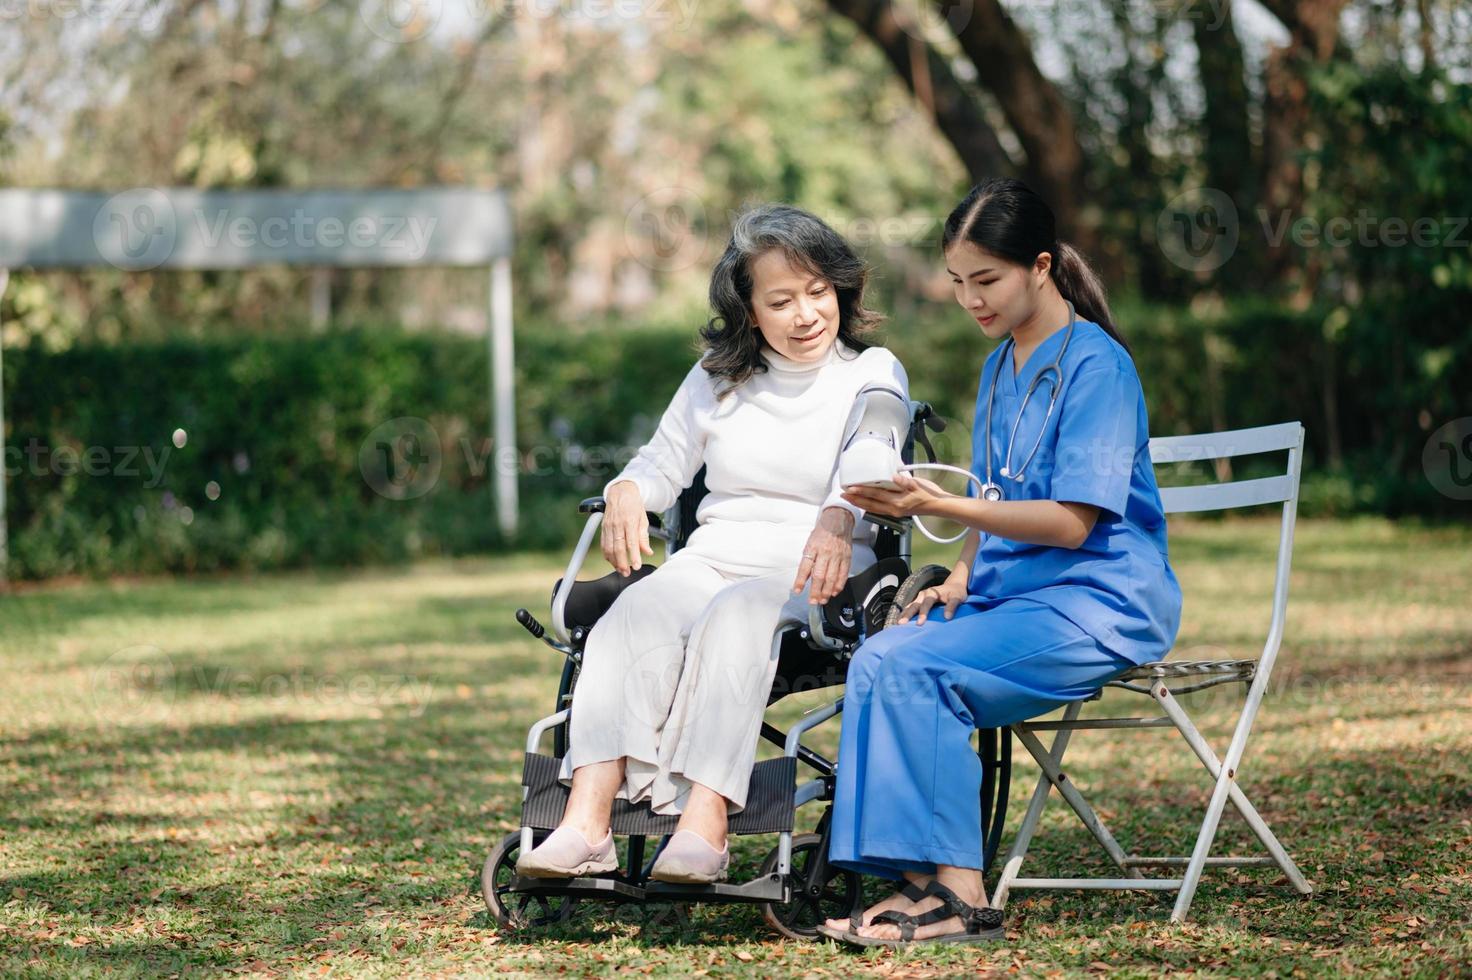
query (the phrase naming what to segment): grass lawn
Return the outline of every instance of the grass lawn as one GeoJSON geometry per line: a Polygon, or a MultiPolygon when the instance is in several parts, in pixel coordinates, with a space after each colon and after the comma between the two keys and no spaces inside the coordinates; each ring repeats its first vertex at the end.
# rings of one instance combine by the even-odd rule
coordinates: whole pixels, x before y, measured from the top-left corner
{"type": "MultiPolygon", "coordinates": [[[[859,955],[830,945],[780,941],[751,906],[696,906],[684,921],[649,910],[582,906],[571,922],[537,934],[499,932],[478,895],[482,858],[518,822],[520,753],[528,723],[551,710],[560,661],[512,621],[518,605],[542,614],[563,554],[427,563],[403,570],[86,584],[0,595],[0,976],[241,972],[260,975],[591,974],[894,976],[1194,971],[1215,975],[1363,972],[1443,976],[1472,973],[1472,604],[1472,530],[1369,521],[1300,523],[1284,652],[1240,780],[1316,887],[1301,899],[1270,869],[1208,870],[1188,925],[1169,924],[1170,895],[1020,892],[1008,906],[1008,943],[981,948],[859,955]]],[[[1173,732],[1081,733],[1070,752],[1071,770],[1128,848],[1185,854],[1210,784],[1173,732]]],[[[1175,522],[1171,549],[1188,602],[1177,657],[1256,656],[1265,632],[1275,524],[1175,522]]],[[[1028,873],[1098,873],[1102,855],[1054,795],[1028,873]]],[[[1220,750],[1237,699],[1217,688],[1200,709],[1220,750]]],[[[748,877],[775,842],[775,837],[739,841],[736,874],[748,877]]],[[[1251,837],[1229,808],[1217,853],[1250,848],[1251,837]]],[[[1011,820],[1019,817],[1035,772],[1021,752],[1011,820]]],[[[1086,713],[1121,710],[1113,696],[1086,713]]],[[[837,726],[814,743],[831,751],[837,726]]]]}

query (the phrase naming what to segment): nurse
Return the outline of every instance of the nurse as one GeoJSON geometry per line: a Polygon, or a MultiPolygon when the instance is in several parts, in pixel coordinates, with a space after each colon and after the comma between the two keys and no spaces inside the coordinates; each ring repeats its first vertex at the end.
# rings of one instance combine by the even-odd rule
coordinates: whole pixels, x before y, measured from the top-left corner
{"type": "Polygon", "coordinates": [[[1091,694],[1121,672],[1166,655],[1177,633],[1182,597],[1167,557],[1166,523],[1149,456],[1147,411],[1135,365],[1113,324],[1101,283],[1080,253],[1057,239],[1053,212],[1026,184],[993,178],[975,186],[944,223],[943,252],[957,300],[989,339],[1002,341],[981,367],[973,434],[973,471],[986,486],[982,494],[950,495],[928,480],[898,474],[895,490],[851,486],[844,497],[854,505],[886,515],[944,517],[972,528],[949,578],[902,611],[902,622],[863,643],[848,672],[829,857],[841,866],[903,882],[903,888],[854,919],[828,920],[824,933],[857,945],[984,941],[1003,938],[1001,912],[988,907],[981,871],[980,760],[969,744],[973,730],[1017,723],[1091,694]]]}

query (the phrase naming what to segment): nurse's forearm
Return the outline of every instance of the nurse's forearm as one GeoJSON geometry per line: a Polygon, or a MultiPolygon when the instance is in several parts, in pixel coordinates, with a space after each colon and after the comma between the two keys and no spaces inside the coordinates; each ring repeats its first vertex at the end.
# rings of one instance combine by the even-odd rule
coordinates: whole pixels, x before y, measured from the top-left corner
{"type": "Polygon", "coordinates": [[[980,534],[974,530],[967,533],[962,551],[952,569],[949,579],[964,588],[969,586],[971,569],[979,547],[980,539],[980,534]]]}
{"type": "Polygon", "coordinates": [[[950,519],[987,533],[1020,542],[1077,549],[1086,540],[1097,515],[1097,508],[1086,504],[1064,503],[1048,500],[996,501],[955,496],[938,499],[934,505],[926,510],[926,515],[950,519]]]}

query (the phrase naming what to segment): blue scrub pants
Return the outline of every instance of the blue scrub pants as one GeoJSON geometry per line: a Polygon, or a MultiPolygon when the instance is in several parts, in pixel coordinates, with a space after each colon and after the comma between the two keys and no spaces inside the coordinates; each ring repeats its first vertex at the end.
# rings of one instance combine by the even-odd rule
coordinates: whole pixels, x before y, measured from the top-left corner
{"type": "Polygon", "coordinates": [[[952,620],[945,620],[943,606],[936,606],[925,624],[894,625],[862,643],[848,670],[832,823],[831,862],[868,874],[897,880],[903,871],[934,873],[937,863],[980,870],[982,862],[980,795],[983,765],[969,742],[975,729],[1005,726],[1043,714],[1088,695],[1135,664],[1105,648],[1054,608],[1031,599],[984,600],[973,598],[958,607],[952,620]]]}

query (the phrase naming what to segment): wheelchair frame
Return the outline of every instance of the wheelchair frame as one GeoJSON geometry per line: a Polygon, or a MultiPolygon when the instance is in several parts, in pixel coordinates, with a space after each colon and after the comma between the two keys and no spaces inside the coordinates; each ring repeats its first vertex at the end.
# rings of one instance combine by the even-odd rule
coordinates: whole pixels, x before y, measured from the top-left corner
{"type": "MultiPolygon", "coordinates": [[[[831,807],[818,819],[816,842],[805,838],[801,846],[815,848],[801,883],[792,880],[795,810],[812,802],[833,800],[836,763],[802,744],[802,736],[842,712],[842,696],[809,711],[785,733],[763,719],[760,737],[782,748],[781,759],[758,763],[758,767],[780,763],[794,786],[791,811],[761,874],[749,882],[688,885],[652,881],[648,878],[659,849],[644,861],[645,838],[660,832],[622,831],[630,838],[625,869],[614,875],[560,879],[516,877],[504,891],[544,902],[548,897],[624,902],[666,901],[767,903],[769,923],[794,938],[809,935],[778,923],[771,906],[788,904],[800,896],[815,906],[834,876],[843,876],[855,911],[862,898],[859,876],[855,872],[829,868],[826,848],[831,807]],[[799,783],[796,768],[798,761],[816,772],[818,777],[799,783]],[[801,885],[803,896],[794,895],[794,887],[801,885]]],[[[589,628],[568,625],[567,602],[603,519],[603,497],[585,498],[578,509],[589,516],[551,601],[551,637],[526,609],[517,609],[516,618],[533,635],[568,658],[558,692],[558,710],[534,723],[527,732],[522,821],[516,841],[509,839],[488,859],[483,884],[490,905],[492,863],[513,842],[521,852],[533,848],[538,832],[525,817],[533,804],[532,759],[542,760],[537,748],[548,731],[559,732],[554,757],[559,761],[565,753],[565,735],[570,713],[570,691],[589,628]]],[[[858,609],[893,585],[895,594],[920,573],[912,569],[912,521],[865,514],[865,519],[879,528],[874,569],[879,577],[865,598],[848,594],[848,588],[824,606],[811,606],[806,625],[782,628],[773,637],[773,655],[779,658],[794,632],[813,654],[845,663],[863,640],[858,609]],[[884,562],[903,561],[904,576],[878,567],[884,562]]],[[[984,866],[990,866],[1000,841],[1010,766],[1010,741],[995,730],[985,730],[979,748],[986,767],[982,793],[984,866]]],[[[695,527],[695,511],[705,492],[702,470],[664,515],[649,513],[651,535],[665,542],[665,561],[679,551],[695,527]]],[[[944,426],[927,403],[911,401],[911,428],[901,455],[909,462],[917,442],[935,459],[925,428],[943,432],[944,426]]],[[[625,806],[627,819],[635,821],[648,805],[625,806]]],[[[733,819],[733,835],[771,832],[735,830],[742,814],[733,819]]],[[[675,822],[675,817],[648,817],[648,823],[675,822]]],[[[768,706],[795,690],[769,695],[768,706]]],[[[820,683],[813,690],[838,684],[820,683]]],[[[921,571],[933,574],[938,565],[921,571]]]]}

